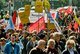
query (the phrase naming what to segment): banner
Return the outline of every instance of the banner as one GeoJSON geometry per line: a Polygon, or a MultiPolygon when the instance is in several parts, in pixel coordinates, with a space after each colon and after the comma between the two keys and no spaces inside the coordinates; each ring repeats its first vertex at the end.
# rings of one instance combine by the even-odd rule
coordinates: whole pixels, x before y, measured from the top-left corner
{"type": "Polygon", "coordinates": [[[44,0],[44,7],[46,11],[50,11],[50,4],[48,0],[44,0]]]}
{"type": "Polygon", "coordinates": [[[46,24],[45,23],[43,15],[39,20],[32,24],[28,27],[29,32],[32,33],[32,31],[36,30],[38,34],[41,30],[42,30],[46,28],[46,24]]]}
{"type": "Polygon", "coordinates": [[[43,11],[43,2],[41,1],[36,1],[35,4],[35,12],[42,13],[43,11]]]}
{"type": "Polygon", "coordinates": [[[30,13],[30,10],[31,6],[29,5],[25,5],[25,7],[24,12],[27,17],[29,17],[30,13]]]}
{"type": "Polygon", "coordinates": [[[20,12],[18,13],[20,18],[20,19],[22,23],[22,24],[26,24],[29,23],[29,18],[26,16],[24,12],[20,12]]]}

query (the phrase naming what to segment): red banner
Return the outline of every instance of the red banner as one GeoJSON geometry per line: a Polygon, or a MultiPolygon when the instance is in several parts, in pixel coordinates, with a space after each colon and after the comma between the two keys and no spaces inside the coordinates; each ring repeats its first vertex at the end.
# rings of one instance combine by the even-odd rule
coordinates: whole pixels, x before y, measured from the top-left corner
{"type": "Polygon", "coordinates": [[[44,21],[44,16],[42,16],[39,20],[29,26],[29,28],[28,28],[30,33],[32,33],[32,31],[36,30],[37,32],[38,33],[45,28],[46,28],[45,19],[44,21]]]}

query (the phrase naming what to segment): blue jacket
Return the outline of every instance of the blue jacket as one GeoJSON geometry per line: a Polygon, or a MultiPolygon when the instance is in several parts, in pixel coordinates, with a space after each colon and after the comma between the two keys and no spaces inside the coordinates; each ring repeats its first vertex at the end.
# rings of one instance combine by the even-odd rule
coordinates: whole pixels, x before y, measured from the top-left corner
{"type": "MultiPolygon", "coordinates": [[[[4,50],[4,54],[12,54],[12,46],[11,42],[10,42],[6,44],[4,50]]],[[[15,42],[14,50],[14,54],[20,54],[19,51],[20,53],[20,48],[15,42]]]]}

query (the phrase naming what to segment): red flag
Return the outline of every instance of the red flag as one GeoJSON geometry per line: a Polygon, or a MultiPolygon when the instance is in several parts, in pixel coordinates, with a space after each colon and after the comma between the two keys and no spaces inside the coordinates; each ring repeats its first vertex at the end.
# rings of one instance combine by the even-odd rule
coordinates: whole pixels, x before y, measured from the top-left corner
{"type": "Polygon", "coordinates": [[[55,13],[52,13],[51,15],[54,19],[55,17],[55,13]]]}
{"type": "Polygon", "coordinates": [[[72,14],[72,6],[71,6],[65,11],[65,15],[72,14]]]}
{"type": "Polygon", "coordinates": [[[18,30],[22,30],[23,26],[23,24],[22,24],[20,19],[18,15],[18,18],[16,18],[15,29],[18,30]]]}
{"type": "Polygon", "coordinates": [[[15,10],[13,13],[12,19],[14,26],[16,22],[17,13],[15,10]]]}
{"type": "Polygon", "coordinates": [[[45,19],[44,21],[44,16],[42,16],[39,20],[32,24],[28,27],[30,33],[32,33],[32,31],[36,30],[38,34],[41,30],[42,30],[46,28],[45,19]]]}
{"type": "Polygon", "coordinates": [[[70,31],[72,27],[72,23],[69,23],[68,28],[70,31]]]}
{"type": "Polygon", "coordinates": [[[62,7],[59,11],[60,13],[65,12],[65,9],[63,8],[62,7]]]}
{"type": "Polygon", "coordinates": [[[74,27],[75,31],[78,31],[79,25],[76,21],[74,24],[74,27]]]}

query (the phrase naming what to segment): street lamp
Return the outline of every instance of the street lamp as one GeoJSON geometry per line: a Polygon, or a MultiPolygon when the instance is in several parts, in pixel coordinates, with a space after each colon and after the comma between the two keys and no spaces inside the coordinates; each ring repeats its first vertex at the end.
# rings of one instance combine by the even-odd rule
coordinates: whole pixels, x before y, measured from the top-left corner
{"type": "Polygon", "coordinates": [[[10,9],[11,11],[11,0],[9,0],[9,16],[11,14],[10,9]]]}

